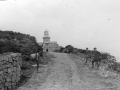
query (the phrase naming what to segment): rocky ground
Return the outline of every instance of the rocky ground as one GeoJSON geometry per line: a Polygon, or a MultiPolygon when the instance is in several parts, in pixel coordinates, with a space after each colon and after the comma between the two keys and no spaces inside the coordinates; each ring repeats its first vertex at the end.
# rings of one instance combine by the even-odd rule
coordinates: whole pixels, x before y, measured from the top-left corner
{"type": "Polygon", "coordinates": [[[40,67],[39,69],[39,73],[35,73],[37,72],[35,70],[31,78],[23,85],[16,89],[17,90],[120,90],[120,75],[116,73],[112,72],[108,72],[106,75],[106,71],[104,71],[92,69],[91,68],[89,65],[84,65],[84,61],[83,58],[78,56],[65,54],[63,53],[55,53],[51,52],[55,57],[51,59],[55,62],[54,63],[50,63],[45,66],[40,67]]]}

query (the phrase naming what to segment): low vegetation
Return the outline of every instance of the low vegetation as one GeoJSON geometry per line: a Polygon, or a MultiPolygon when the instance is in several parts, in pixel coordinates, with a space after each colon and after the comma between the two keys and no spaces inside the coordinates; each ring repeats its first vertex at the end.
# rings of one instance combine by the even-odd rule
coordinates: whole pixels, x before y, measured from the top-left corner
{"type": "Polygon", "coordinates": [[[38,44],[35,37],[33,36],[28,35],[30,34],[25,34],[17,32],[9,31],[0,31],[0,53],[12,52],[16,52],[21,53],[24,59],[24,60],[28,60],[29,59],[29,55],[32,53],[35,53],[37,49],[41,49],[41,48],[38,44]]]}
{"type": "MultiPolygon", "coordinates": [[[[101,60],[100,59],[100,64],[104,64],[108,65],[108,69],[111,70],[115,71],[120,72],[120,63],[117,62],[115,56],[111,55],[109,54],[111,53],[97,51],[99,54],[99,56],[101,60]]],[[[71,54],[75,54],[80,56],[84,58],[85,58],[84,61],[88,55],[88,59],[89,57],[88,61],[90,61],[90,64],[92,64],[93,57],[92,56],[93,50],[88,50],[88,52],[86,55],[87,50],[85,49],[81,49],[75,48],[71,45],[67,45],[66,47],[61,47],[59,51],[56,52],[59,52],[71,54]]]]}

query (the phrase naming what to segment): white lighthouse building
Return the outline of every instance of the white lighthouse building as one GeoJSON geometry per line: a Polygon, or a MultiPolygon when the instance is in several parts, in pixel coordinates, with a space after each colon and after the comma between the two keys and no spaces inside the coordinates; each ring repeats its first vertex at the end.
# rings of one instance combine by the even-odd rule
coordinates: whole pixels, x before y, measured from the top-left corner
{"type": "Polygon", "coordinates": [[[44,33],[43,42],[39,43],[39,45],[43,45],[43,50],[46,51],[52,51],[60,49],[59,48],[59,46],[56,41],[50,41],[49,31],[45,30],[44,33]]]}

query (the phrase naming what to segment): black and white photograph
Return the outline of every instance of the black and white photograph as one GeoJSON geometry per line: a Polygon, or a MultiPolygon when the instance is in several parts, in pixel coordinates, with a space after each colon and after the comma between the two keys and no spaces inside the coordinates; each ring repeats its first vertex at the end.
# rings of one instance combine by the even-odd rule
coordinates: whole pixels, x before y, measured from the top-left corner
{"type": "Polygon", "coordinates": [[[120,90],[120,0],[0,0],[0,90],[120,90]]]}

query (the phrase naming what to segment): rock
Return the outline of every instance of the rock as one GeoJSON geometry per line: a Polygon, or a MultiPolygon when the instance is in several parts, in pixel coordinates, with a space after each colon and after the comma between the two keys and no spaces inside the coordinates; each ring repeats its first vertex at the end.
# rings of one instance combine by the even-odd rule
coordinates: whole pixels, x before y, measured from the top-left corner
{"type": "Polygon", "coordinates": [[[16,85],[20,79],[21,73],[21,68],[20,64],[23,64],[21,63],[22,59],[21,61],[19,60],[21,56],[20,55],[22,54],[11,53],[13,54],[7,55],[9,54],[5,55],[1,55],[0,58],[0,90],[6,90],[10,89],[16,85]]]}

